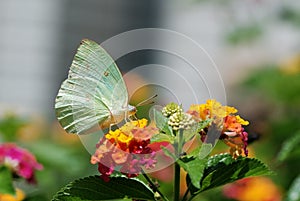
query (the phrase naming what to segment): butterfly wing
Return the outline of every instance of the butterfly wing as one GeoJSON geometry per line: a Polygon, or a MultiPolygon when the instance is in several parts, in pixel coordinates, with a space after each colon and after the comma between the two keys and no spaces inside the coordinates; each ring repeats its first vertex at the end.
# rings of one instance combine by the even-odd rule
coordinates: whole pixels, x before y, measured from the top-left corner
{"type": "Polygon", "coordinates": [[[69,133],[83,134],[95,126],[100,124],[111,117],[112,111],[119,111],[127,108],[128,100],[128,94],[125,83],[119,70],[112,58],[109,55],[102,47],[95,42],[87,39],[83,39],[78,49],[70,68],[68,78],[63,82],[56,98],[55,108],[57,118],[64,129],[69,133]]]}

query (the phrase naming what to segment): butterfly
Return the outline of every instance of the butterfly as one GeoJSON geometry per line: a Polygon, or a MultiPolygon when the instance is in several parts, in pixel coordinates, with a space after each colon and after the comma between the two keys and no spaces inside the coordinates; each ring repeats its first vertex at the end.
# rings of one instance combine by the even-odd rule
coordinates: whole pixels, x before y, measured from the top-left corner
{"type": "Polygon", "coordinates": [[[96,128],[104,129],[119,123],[125,119],[133,116],[136,112],[136,108],[128,104],[128,94],[126,86],[121,74],[117,66],[111,57],[100,45],[93,41],[88,39],[83,39],[80,44],[75,55],[69,71],[67,79],[62,83],[57,95],[55,102],[55,110],[57,118],[62,127],[69,133],[80,134],[85,134],[89,133],[96,128]]]}

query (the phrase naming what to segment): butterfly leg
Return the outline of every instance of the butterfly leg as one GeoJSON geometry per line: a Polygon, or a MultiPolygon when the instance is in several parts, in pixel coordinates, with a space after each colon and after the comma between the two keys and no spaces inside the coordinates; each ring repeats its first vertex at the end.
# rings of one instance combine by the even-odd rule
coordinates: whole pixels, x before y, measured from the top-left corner
{"type": "Polygon", "coordinates": [[[125,114],[124,119],[126,124],[128,122],[128,118],[130,121],[129,117],[131,116],[128,115],[128,111],[125,111],[125,112],[124,116],[125,114]]]}
{"type": "Polygon", "coordinates": [[[110,124],[109,127],[109,131],[111,131],[112,130],[112,126],[115,124],[110,124]]]}
{"type": "Polygon", "coordinates": [[[127,118],[131,121],[133,121],[138,120],[137,116],[135,114],[130,116],[127,118]]]}
{"type": "Polygon", "coordinates": [[[114,116],[111,114],[111,117],[109,125],[109,131],[112,130],[112,126],[114,126],[116,124],[114,116]]]}
{"type": "Polygon", "coordinates": [[[133,121],[138,120],[138,119],[135,113],[133,114],[127,111],[125,113],[125,119],[124,117],[126,123],[129,119],[129,121],[133,121]]]}

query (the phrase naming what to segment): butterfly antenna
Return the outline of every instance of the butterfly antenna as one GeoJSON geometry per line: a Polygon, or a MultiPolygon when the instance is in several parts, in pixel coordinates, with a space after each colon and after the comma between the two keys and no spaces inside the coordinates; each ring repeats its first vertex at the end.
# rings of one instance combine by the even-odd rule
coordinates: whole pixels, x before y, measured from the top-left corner
{"type": "Polygon", "coordinates": [[[152,104],[154,103],[153,99],[157,97],[159,95],[156,94],[150,97],[145,100],[142,101],[136,105],[136,107],[141,106],[152,104]]]}

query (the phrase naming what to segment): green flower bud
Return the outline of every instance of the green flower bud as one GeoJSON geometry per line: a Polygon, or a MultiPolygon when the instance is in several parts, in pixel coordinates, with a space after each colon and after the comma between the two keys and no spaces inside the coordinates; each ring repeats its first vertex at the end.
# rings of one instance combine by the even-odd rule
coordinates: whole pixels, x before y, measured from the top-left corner
{"type": "Polygon", "coordinates": [[[174,114],[177,113],[182,113],[183,111],[181,107],[181,106],[178,105],[178,104],[171,102],[173,103],[170,103],[163,108],[162,113],[165,117],[169,117],[174,114]]]}
{"type": "Polygon", "coordinates": [[[185,113],[181,112],[177,112],[177,113],[172,114],[169,118],[168,124],[172,127],[173,130],[186,129],[190,129],[192,125],[196,123],[195,121],[192,117],[192,115],[185,113]]]}

